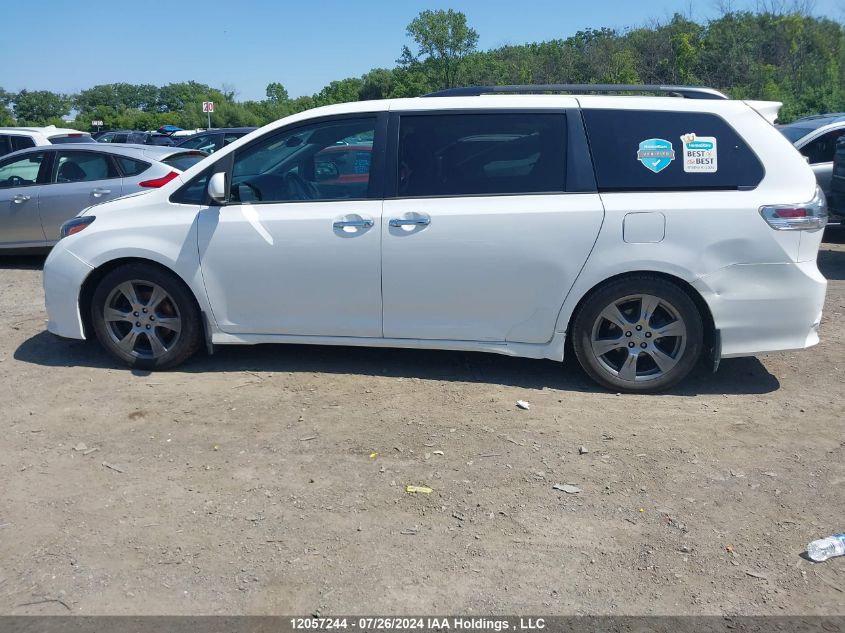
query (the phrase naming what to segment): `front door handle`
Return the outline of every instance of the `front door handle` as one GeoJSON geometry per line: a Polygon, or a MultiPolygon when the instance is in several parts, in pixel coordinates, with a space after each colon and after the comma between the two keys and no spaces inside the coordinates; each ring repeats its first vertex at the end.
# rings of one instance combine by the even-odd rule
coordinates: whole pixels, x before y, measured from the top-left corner
{"type": "Polygon", "coordinates": [[[30,200],[31,198],[32,197],[28,195],[18,194],[13,197],[14,202],[18,204],[30,200]]]}
{"type": "Polygon", "coordinates": [[[111,193],[111,189],[100,188],[96,188],[92,190],[93,196],[98,197],[111,193]]]}
{"type": "Polygon", "coordinates": [[[392,227],[415,226],[426,226],[430,224],[430,218],[426,217],[419,217],[415,218],[406,219],[398,218],[393,218],[389,220],[389,226],[392,227]]]}
{"type": "Polygon", "coordinates": [[[333,222],[333,227],[336,229],[342,229],[347,227],[362,228],[368,228],[372,227],[374,223],[372,219],[362,218],[364,219],[344,220],[337,220],[333,222]]]}

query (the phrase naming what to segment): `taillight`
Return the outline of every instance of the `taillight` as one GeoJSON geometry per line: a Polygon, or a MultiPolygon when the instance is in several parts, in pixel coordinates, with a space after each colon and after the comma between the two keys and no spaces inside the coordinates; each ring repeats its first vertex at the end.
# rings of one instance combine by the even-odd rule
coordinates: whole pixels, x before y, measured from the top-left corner
{"type": "Polygon", "coordinates": [[[178,176],[178,172],[172,171],[165,176],[155,179],[139,182],[139,186],[144,187],[154,188],[158,188],[163,186],[178,176]]]}
{"type": "Polygon", "coordinates": [[[824,193],[817,186],[814,198],[809,202],[800,204],[768,205],[760,208],[760,214],[774,230],[801,230],[814,231],[824,229],[828,219],[827,205],[824,193]]]}
{"type": "Polygon", "coordinates": [[[83,216],[79,217],[76,217],[63,223],[60,230],[60,237],[63,238],[80,232],[89,226],[94,221],[96,216],[83,216]]]}

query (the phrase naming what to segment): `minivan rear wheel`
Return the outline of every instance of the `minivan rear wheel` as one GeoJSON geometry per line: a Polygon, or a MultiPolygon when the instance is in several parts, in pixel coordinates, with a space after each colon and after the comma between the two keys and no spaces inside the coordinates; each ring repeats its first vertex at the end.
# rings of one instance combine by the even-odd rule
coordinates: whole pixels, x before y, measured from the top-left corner
{"type": "Polygon", "coordinates": [[[91,303],[91,320],[96,336],[105,349],[122,362],[132,367],[151,369],[164,369],[178,365],[194,354],[202,343],[202,334],[199,311],[192,295],[186,285],[174,275],[153,265],[141,263],[131,263],[119,267],[105,275],[96,288],[91,303]]]}
{"type": "Polygon", "coordinates": [[[686,377],[699,359],[703,345],[703,322],[697,306],[687,293],[669,280],[653,275],[637,275],[617,279],[599,288],[586,298],[575,317],[573,330],[573,346],[579,362],[587,374],[597,382],[612,390],[630,392],[650,392],[668,389],[686,377]]]}

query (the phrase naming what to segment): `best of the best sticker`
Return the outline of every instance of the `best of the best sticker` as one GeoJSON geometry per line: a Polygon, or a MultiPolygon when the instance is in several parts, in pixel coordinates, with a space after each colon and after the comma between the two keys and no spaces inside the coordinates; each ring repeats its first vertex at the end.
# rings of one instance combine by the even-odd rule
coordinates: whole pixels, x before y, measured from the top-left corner
{"type": "Polygon", "coordinates": [[[682,158],[684,171],[688,173],[715,173],[718,167],[717,162],[717,139],[713,137],[698,136],[694,133],[688,133],[681,136],[682,146],[682,158]]]}

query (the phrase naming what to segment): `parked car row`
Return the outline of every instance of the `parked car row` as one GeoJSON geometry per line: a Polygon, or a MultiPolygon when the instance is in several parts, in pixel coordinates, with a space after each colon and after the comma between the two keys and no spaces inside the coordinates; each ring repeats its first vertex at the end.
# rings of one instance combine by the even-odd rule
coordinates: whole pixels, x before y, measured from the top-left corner
{"type": "Polygon", "coordinates": [[[148,132],[128,130],[116,130],[97,133],[94,138],[100,143],[123,143],[174,146],[200,150],[210,154],[256,129],[255,127],[241,127],[239,128],[220,128],[205,130],[198,133],[177,136],[174,132],[167,133],[161,132],[148,132]]]}
{"type": "Polygon", "coordinates": [[[156,132],[149,132],[126,130],[117,130],[104,132],[96,136],[96,141],[100,143],[144,144],[149,145],[170,146],[177,145],[178,139],[169,135],[156,132]]]}

